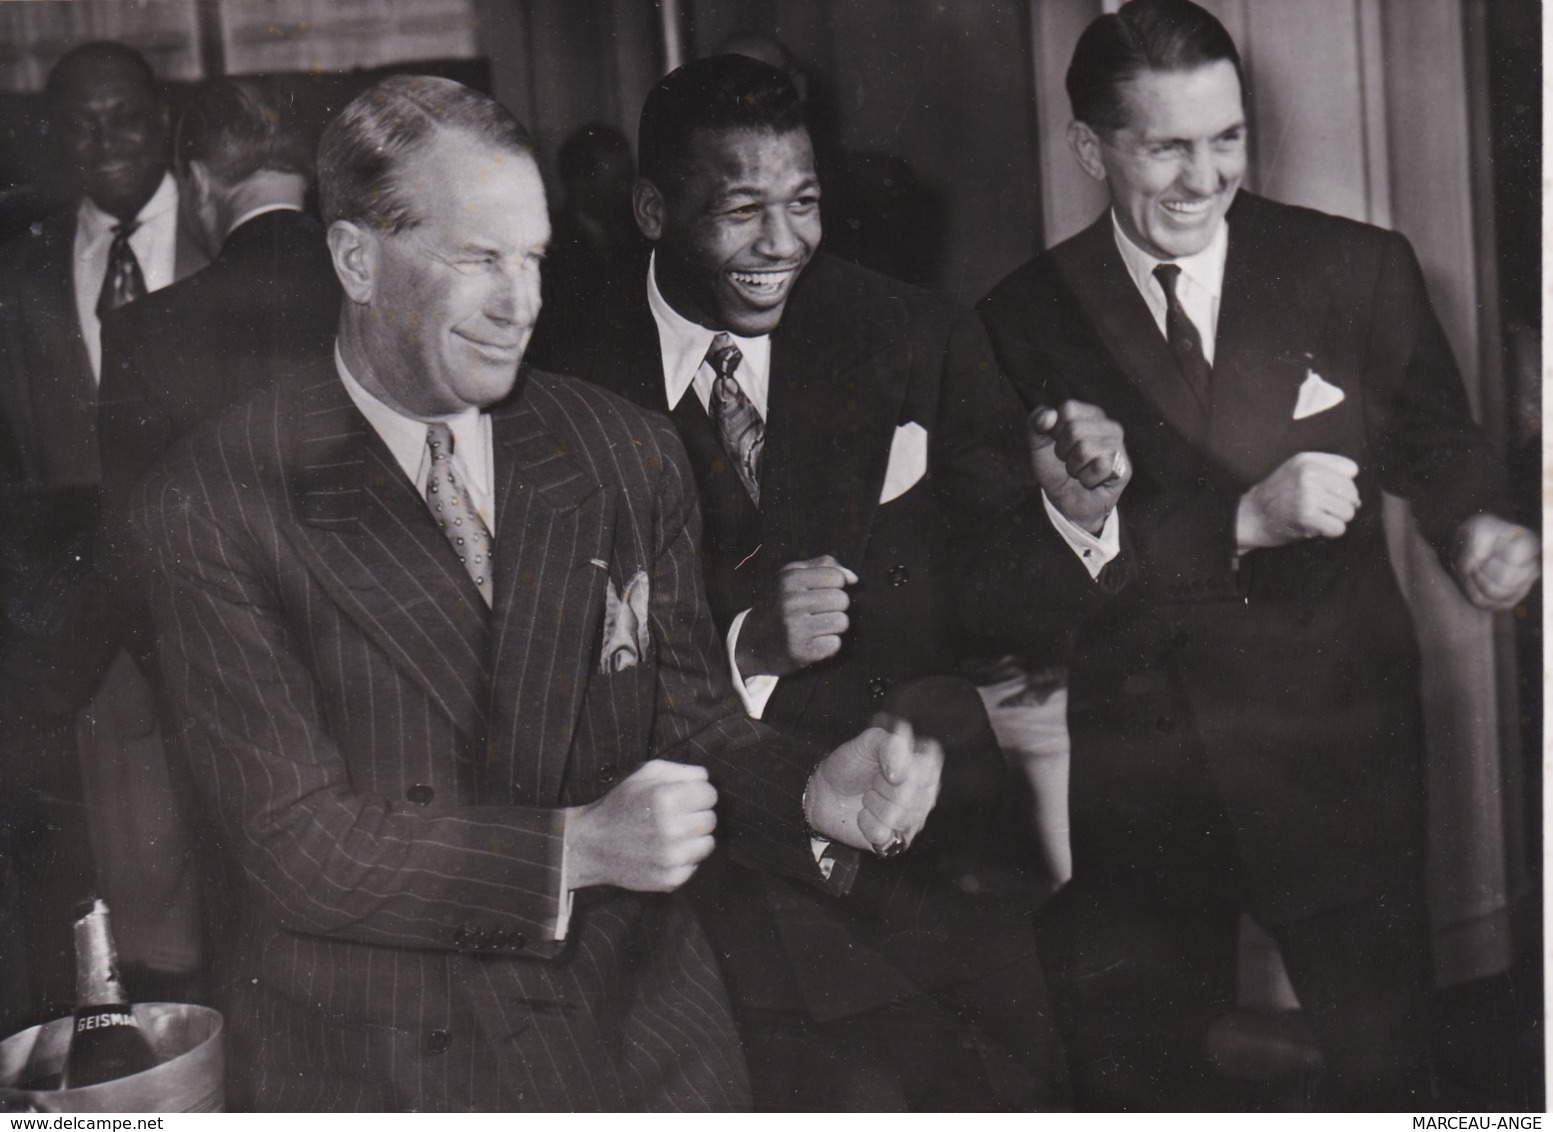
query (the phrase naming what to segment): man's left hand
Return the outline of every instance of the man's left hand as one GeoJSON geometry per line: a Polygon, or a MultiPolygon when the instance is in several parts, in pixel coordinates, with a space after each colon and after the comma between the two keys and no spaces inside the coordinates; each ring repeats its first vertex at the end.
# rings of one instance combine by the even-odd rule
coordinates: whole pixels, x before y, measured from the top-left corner
{"type": "Polygon", "coordinates": [[[1045,405],[1034,410],[1028,417],[1028,435],[1035,477],[1053,506],[1070,521],[1092,534],[1098,534],[1133,474],[1123,443],[1123,428],[1096,406],[1071,400],[1054,409],[1045,405]]]}
{"type": "Polygon", "coordinates": [[[908,847],[923,827],[937,800],[944,758],[941,746],[935,740],[916,738],[909,723],[897,720],[888,728],[873,726],[837,748],[821,762],[810,779],[806,796],[806,819],[817,835],[889,858],[908,847]]]}
{"type": "Polygon", "coordinates": [[[1483,513],[1466,520],[1458,530],[1454,568],[1456,579],[1465,596],[1478,608],[1493,612],[1509,610],[1523,599],[1540,575],[1540,548],[1536,536],[1525,528],[1494,515],[1483,513]]]}

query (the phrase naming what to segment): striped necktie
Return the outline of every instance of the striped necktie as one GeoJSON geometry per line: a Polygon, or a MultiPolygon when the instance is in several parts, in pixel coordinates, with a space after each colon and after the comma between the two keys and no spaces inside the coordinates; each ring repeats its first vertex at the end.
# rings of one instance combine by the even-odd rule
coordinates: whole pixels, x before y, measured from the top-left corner
{"type": "Polygon", "coordinates": [[[426,500],[434,518],[480,592],[488,607],[494,601],[492,539],[489,531],[473,504],[470,494],[459,478],[453,462],[454,439],[449,425],[443,421],[428,424],[427,441],[431,462],[426,491],[426,500]]]}
{"type": "Polygon", "coordinates": [[[714,336],[706,359],[715,374],[711,397],[713,416],[723,445],[752,501],[758,506],[760,501],[759,477],[764,440],[764,422],[733,376],[742,360],[742,354],[726,332],[714,336]]]}
{"type": "Polygon", "coordinates": [[[1205,407],[1211,403],[1211,368],[1206,358],[1198,330],[1185,311],[1177,295],[1176,288],[1182,269],[1172,262],[1157,265],[1153,273],[1163,289],[1167,303],[1166,322],[1167,343],[1181,370],[1205,407]]]}
{"type": "Polygon", "coordinates": [[[110,246],[106,273],[95,308],[99,320],[108,312],[146,295],[146,287],[140,265],[128,240],[140,226],[137,221],[118,224],[114,230],[115,235],[110,246]]]}

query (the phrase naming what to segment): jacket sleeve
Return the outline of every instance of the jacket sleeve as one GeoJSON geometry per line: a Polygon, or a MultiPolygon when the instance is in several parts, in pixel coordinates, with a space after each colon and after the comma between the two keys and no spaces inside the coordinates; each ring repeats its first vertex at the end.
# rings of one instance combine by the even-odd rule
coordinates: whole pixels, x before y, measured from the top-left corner
{"type": "Polygon", "coordinates": [[[1025,423],[1028,410],[1000,370],[984,328],[972,312],[958,312],[946,349],[932,464],[939,501],[949,530],[961,626],[977,636],[1022,643],[1040,653],[1049,652],[1080,620],[1124,585],[1129,573],[1125,562],[1118,558],[1095,580],[1050,523],[1030,461],[1025,423]]]}
{"type": "MultiPolygon", "coordinates": [[[[699,545],[701,518],[693,478],[679,438],[670,423],[654,418],[656,449],[660,456],[655,495],[656,568],[650,591],[652,627],[658,646],[658,692],[653,749],[657,757],[706,766],[719,796],[718,836],[744,864],[837,892],[838,886],[823,877],[812,853],[802,809],[804,787],[823,752],[747,717],[732,687],[724,644],[707,606],[699,545]]],[[[837,845],[833,852],[845,856],[856,851],[837,845]]]]}
{"type": "Polygon", "coordinates": [[[261,534],[275,519],[241,471],[221,460],[179,463],[185,475],[148,479],[130,517],[141,582],[156,626],[163,686],[175,723],[171,736],[177,756],[185,759],[203,800],[215,809],[230,849],[274,920],[293,931],[396,947],[478,949],[458,925],[480,923],[488,939],[525,940],[543,955],[559,914],[562,810],[499,806],[463,807],[453,814],[429,814],[357,787],[327,724],[327,704],[310,666],[332,660],[311,654],[306,626],[287,617],[276,575],[285,551],[261,534]]]}
{"type": "Polygon", "coordinates": [[[1476,422],[1453,354],[1427,292],[1423,275],[1410,243],[1400,234],[1386,232],[1373,288],[1375,303],[1366,369],[1366,419],[1378,459],[1380,478],[1385,489],[1409,500],[1423,535],[1449,565],[1455,533],[1462,522],[1478,512],[1492,511],[1508,518],[1511,514],[1502,465],[1476,422]]]}

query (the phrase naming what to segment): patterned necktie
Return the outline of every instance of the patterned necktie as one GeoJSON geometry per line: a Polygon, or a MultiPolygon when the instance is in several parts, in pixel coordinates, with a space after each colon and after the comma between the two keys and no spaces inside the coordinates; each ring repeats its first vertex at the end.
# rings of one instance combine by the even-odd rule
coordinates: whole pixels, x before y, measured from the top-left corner
{"type": "Polygon", "coordinates": [[[1176,286],[1182,270],[1177,264],[1165,263],[1157,266],[1152,273],[1162,286],[1167,301],[1166,324],[1167,342],[1182,372],[1203,404],[1208,406],[1211,396],[1211,368],[1206,359],[1198,330],[1186,313],[1177,295],[1176,286]]]}
{"type": "Polygon", "coordinates": [[[426,500],[433,516],[479,590],[488,607],[493,603],[493,559],[491,534],[475,508],[469,493],[457,475],[453,461],[453,437],[449,424],[438,422],[428,424],[427,441],[431,462],[426,491],[426,500]]]}
{"type": "Polygon", "coordinates": [[[95,309],[99,320],[107,313],[139,298],[147,293],[141,268],[128,238],[139,228],[138,222],[131,221],[117,225],[114,230],[115,234],[109,250],[107,269],[95,309]]]}
{"type": "Polygon", "coordinates": [[[742,355],[727,333],[719,333],[714,338],[707,354],[707,361],[715,375],[711,397],[713,414],[723,445],[751,499],[758,507],[760,500],[759,478],[764,439],[764,422],[733,376],[742,360],[742,355]]]}

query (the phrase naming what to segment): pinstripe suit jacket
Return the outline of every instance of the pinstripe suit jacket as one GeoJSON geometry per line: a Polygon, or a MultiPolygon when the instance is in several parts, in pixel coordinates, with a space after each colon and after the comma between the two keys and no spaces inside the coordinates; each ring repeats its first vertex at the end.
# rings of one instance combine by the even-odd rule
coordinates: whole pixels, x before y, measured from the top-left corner
{"type": "Polygon", "coordinates": [[[815,755],[744,720],[724,674],[695,551],[699,523],[693,485],[672,427],[584,384],[526,370],[522,392],[493,414],[496,482],[496,598],[489,613],[413,487],[345,394],[330,360],[320,359],[197,431],[148,479],[129,517],[158,631],[160,659],[191,771],[241,866],[245,925],[232,963],[236,994],[229,1004],[236,1067],[250,1071],[253,1105],[289,1109],[524,1109],[731,1108],[748,1103],[738,1045],[709,950],[682,898],[600,888],[580,892],[566,942],[552,942],[561,870],[562,807],[592,801],[651,756],[707,765],[719,793],[720,838],[745,859],[821,884],[802,829],[799,798],[815,755]],[[607,583],[622,588],[639,569],[649,574],[652,648],[636,667],[600,673],[601,625],[607,583]]]}

